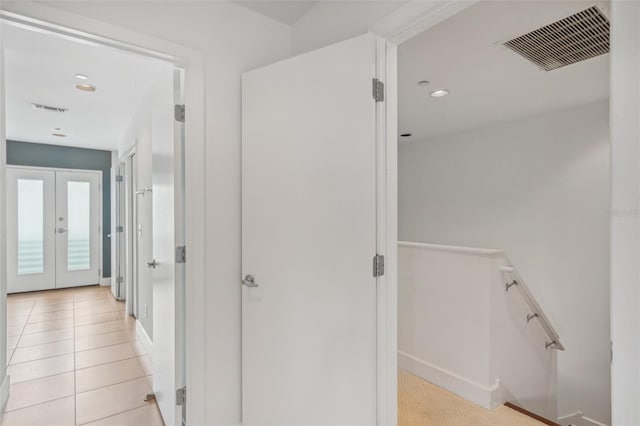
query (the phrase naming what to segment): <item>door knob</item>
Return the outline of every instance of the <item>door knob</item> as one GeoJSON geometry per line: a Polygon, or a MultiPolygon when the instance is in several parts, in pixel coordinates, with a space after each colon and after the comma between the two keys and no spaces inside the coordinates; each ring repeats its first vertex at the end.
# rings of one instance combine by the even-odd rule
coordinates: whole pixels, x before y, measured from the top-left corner
{"type": "Polygon", "coordinates": [[[147,262],[147,266],[150,268],[154,269],[156,268],[158,264],[156,260],[155,259],[151,260],[153,261],[147,262]]]}
{"type": "Polygon", "coordinates": [[[68,232],[68,229],[67,229],[60,227],[58,228],[57,229],[57,233],[63,234],[62,233],[68,232]]]}
{"type": "Polygon", "coordinates": [[[248,273],[242,281],[242,284],[247,287],[252,288],[258,287],[258,285],[255,281],[255,279],[253,275],[249,274],[248,273]]]}

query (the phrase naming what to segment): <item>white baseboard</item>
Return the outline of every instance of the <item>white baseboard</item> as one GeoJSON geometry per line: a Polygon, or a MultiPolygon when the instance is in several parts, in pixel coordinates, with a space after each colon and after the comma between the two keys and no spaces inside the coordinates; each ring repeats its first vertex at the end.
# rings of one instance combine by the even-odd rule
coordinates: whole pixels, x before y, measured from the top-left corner
{"type": "Polygon", "coordinates": [[[148,355],[153,359],[153,342],[148,335],[141,324],[140,321],[136,320],[136,335],[139,336],[138,340],[144,347],[148,355]]]}
{"type": "Polygon", "coordinates": [[[492,409],[504,403],[499,380],[492,386],[486,386],[465,378],[455,373],[433,365],[425,361],[399,351],[398,354],[398,367],[405,370],[461,397],[488,409],[492,409]]]}
{"type": "Polygon", "coordinates": [[[111,277],[101,277],[100,280],[100,286],[111,286],[111,277]]]}
{"type": "Polygon", "coordinates": [[[558,417],[558,422],[563,426],[609,426],[605,424],[597,421],[586,416],[580,411],[578,412],[558,417]]]}
{"type": "Polygon", "coordinates": [[[3,412],[10,395],[10,376],[6,375],[0,387],[0,412],[3,412]]]}

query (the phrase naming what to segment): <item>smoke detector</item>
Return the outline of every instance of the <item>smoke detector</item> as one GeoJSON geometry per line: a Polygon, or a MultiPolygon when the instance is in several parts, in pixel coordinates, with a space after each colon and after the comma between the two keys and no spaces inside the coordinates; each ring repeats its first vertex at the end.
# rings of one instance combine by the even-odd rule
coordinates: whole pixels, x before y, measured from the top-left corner
{"type": "Polygon", "coordinates": [[[608,53],[610,49],[610,21],[597,5],[553,23],[510,40],[502,44],[527,59],[543,70],[548,71],[560,68],[608,53]]]}

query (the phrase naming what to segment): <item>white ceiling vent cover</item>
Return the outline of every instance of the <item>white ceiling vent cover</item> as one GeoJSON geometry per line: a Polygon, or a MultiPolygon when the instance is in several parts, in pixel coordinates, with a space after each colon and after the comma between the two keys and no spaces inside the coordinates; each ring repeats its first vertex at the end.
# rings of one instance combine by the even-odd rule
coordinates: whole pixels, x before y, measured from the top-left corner
{"type": "Polygon", "coordinates": [[[33,109],[38,110],[54,112],[64,113],[68,111],[68,108],[57,107],[40,104],[34,103],[32,103],[32,105],[33,109]]]}
{"type": "Polygon", "coordinates": [[[609,46],[610,24],[608,19],[596,5],[592,7],[546,26],[503,43],[507,47],[524,57],[545,71],[549,71],[605,54],[609,52],[609,46]]]}

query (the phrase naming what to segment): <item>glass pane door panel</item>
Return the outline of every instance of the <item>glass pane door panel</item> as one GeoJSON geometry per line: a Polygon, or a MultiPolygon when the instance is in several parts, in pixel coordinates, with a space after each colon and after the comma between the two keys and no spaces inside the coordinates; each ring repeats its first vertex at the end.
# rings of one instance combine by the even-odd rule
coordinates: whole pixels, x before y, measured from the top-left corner
{"type": "Polygon", "coordinates": [[[17,186],[18,251],[17,262],[17,271],[18,275],[44,273],[44,181],[36,179],[17,179],[17,186]]]}
{"type": "Polygon", "coordinates": [[[69,181],[67,184],[68,246],[68,254],[67,267],[68,271],[86,270],[91,268],[91,254],[90,250],[91,246],[90,235],[91,224],[90,193],[90,182],[81,182],[69,181]]]}

